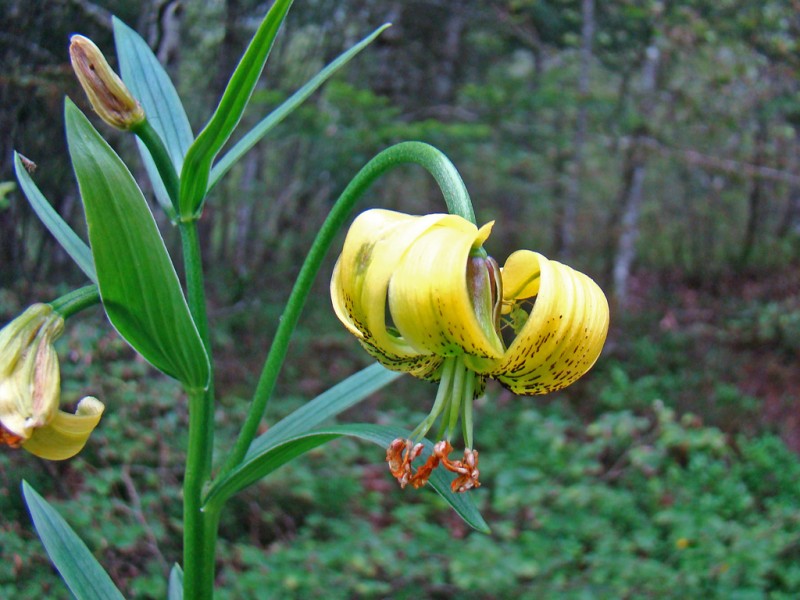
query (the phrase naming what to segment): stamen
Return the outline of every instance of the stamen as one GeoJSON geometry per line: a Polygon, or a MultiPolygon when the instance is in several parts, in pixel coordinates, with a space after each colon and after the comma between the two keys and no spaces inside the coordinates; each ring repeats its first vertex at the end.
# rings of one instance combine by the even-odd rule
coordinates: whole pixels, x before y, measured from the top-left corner
{"type": "Polygon", "coordinates": [[[433,471],[439,464],[439,459],[435,452],[430,455],[426,461],[417,471],[411,481],[414,488],[417,489],[424,486],[428,481],[433,471]]]}
{"type": "Polygon", "coordinates": [[[410,483],[415,489],[424,486],[440,463],[448,470],[458,475],[451,485],[452,491],[461,493],[479,486],[478,453],[472,449],[473,427],[473,414],[472,409],[476,384],[480,376],[468,368],[462,355],[448,358],[444,361],[438,392],[430,414],[412,433],[409,439],[398,438],[392,441],[386,453],[386,460],[392,473],[403,489],[410,483]],[[445,433],[445,438],[435,444],[432,453],[415,472],[412,468],[412,463],[423,451],[423,443],[416,443],[424,437],[440,416],[439,439],[445,433]],[[460,416],[466,448],[463,460],[451,461],[448,457],[453,448],[449,441],[458,425],[460,416]]]}
{"type": "Polygon", "coordinates": [[[478,452],[467,447],[464,453],[464,460],[461,462],[462,468],[466,470],[462,473],[459,469],[460,476],[455,479],[451,485],[451,489],[455,492],[462,493],[474,488],[480,487],[478,464],[478,452]]]}
{"type": "Polygon", "coordinates": [[[450,471],[458,474],[458,476],[451,484],[452,491],[456,493],[462,493],[474,488],[480,487],[478,464],[478,452],[470,448],[465,448],[463,461],[450,461],[447,456],[452,450],[452,446],[447,442],[440,442],[434,448],[434,453],[445,468],[450,471]]]}
{"type": "Polygon", "coordinates": [[[454,433],[458,422],[465,381],[469,377],[467,373],[467,368],[462,358],[460,356],[456,363],[452,382],[452,386],[449,399],[443,413],[442,420],[436,438],[450,440],[454,433]]]}
{"type": "Polygon", "coordinates": [[[475,373],[469,373],[464,386],[462,404],[462,428],[463,436],[466,448],[473,448],[473,406],[476,377],[475,373]]]}
{"type": "Polygon", "coordinates": [[[13,448],[19,448],[24,440],[22,437],[12,433],[0,425],[0,445],[6,445],[13,448]]]}
{"type": "Polygon", "coordinates": [[[412,446],[413,442],[409,439],[398,438],[393,440],[386,452],[386,459],[392,474],[398,481],[402,489],[412,480],[411,464],[421,453],[423,449],[423,444],[419,443],[412,446]]]}
{"type": "Polygon", "coordinates": [[[411,435],[411,439],[420,440],[425,436],[436,421],[436,420],[449,405],[453,383],[453,377],[456,365],[460,358],[458,357],[447,357],[442,367],[442,373],[435,401],[430,413],[420,425],[415,428],[411,435]]]}
{"type": "Polygon", "coordinates": [[[451,461],[448,457],[453,449],[449,441],[441,440],[434,445],[433,451],[424,464],[413,474],[411,468],[411,464],[421,453],[424,446],[420,443],[414,445],[410,439],[398,438],[392,441],[387,451],[386,460],[394,477],[398,480],[401,488],[405,488],[409,483],[416,489],[424,486],[428,481],[432,473],[440,463],[448,470],[458,475],[451,484],[451,488],[454,493],[462,493],[474,488],[480,487],[478,464],[478,452],[470,448],[465,448],[463,460],[451,461]]]}

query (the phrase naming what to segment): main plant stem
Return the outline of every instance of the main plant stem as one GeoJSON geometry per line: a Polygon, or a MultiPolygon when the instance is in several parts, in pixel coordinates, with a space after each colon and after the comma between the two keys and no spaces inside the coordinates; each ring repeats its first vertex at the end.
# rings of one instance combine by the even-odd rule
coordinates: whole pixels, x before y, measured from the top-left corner
{"type": "MultiPolygon", "coordinates": [[[[188,390],[189,402],[189,432],[184,481],[184,537],[183,541],[184,597],[199,600],[209,600],[213,597],[215,556],[218,520],[218,514],[203,511],[203,490],[211,475],[214,427],[213,418],[214,392],[212,363],[208,388],[204,390],[188,390]]],[[[192,316],[211,362],[211,350],[206,305],[202,261],[196,221],[180,223],[184,263],[186,274],[187,299],[192,316]]]]}

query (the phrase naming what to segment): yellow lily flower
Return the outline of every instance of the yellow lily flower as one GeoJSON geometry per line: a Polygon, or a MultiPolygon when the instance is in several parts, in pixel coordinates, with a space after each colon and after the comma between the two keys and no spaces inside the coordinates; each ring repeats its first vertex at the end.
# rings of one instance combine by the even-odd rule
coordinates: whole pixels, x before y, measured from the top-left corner
{"type": "Polygon", "coordinates": [[[413,216],[377,208],[362,213],[352,224],[331,280],[331,298],[338,318],[372,356],[389,369],[407,372],[416,377],[441,382],[432,412],[411,435],[418,442],[440,416],[447,443],[440,442],[426,464],[413,474],[410,465],[422,450],[410,440],[395,440],[387,452],[387,462],[401,484],[423,485],[433,467],[440,463],[459,475],[453,485],[458,492],[478,486],[477,453],[472,448],[472,400],[482,393],[486,378],[494,378],[518,395],[544,394],[570,385],[591,368],[602,350],[609,324],[609,307],[603,292],[590,277],[527,249],[512,253],[501,270],[482,247],[494,223],[479,228],[459,216],[440,214],[413,216]],[[464,461],[448,461],[449,441],[461,417],[466,447],[464,461]]]}
{"type": "Polygon", "coordinates": [[[98,424],[104,408],[100,401],[92,397],[87,397],[80,401],[75,414],[59,411],[60,391],[60,374],[58,358],[52,343],[63,333],[64,320],[48,304],[34,304],[0,331],[0,443],[13,447],[22,447],[36,456],[52,460],[61,460],[72,457],[82,449],[91,433],[98,424]]]}

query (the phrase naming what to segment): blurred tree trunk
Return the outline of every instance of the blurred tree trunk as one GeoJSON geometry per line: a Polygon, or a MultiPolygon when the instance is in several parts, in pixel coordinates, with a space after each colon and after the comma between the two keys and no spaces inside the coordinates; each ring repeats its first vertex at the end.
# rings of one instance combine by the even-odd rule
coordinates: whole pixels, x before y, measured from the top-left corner
{"type": "Polygon", "coordinates": [[[534,62],[534,75],[532,82],[534,89],[538,84],[544,69],[544,64],[545,45],[534,23],[530,22],[521,21],[513,15],[513,7],[505,3],[495,3],[494,8],[494,13],[498,21],[504,25],[508,33],[518,42],[531,51],[534,62]]]}
{"type": "MultiPolygon", "coordinates": [[[[800,185],[793,183],[788,186],[788,196],[785,210],[782,216],[777,232],[778,238],[784,238],[792,234],[800,233],[800,185]]],[[[791,145],[790,156],[790,162],[788,166],[789,172],[795,174],[800,166],[800,123],[793,123],[794,140],[791,145]]]]}
{"type": "Polygon", "coordinates": [[[612,272],[613,294],[617,306],[624,307],[628,302],[628,288],[631,268],[636,254],[636,245],[639,235],[639,220],[643,195],[643,185],[646,172],[646,162],[643,149],[639,143],[637,134],[632,141],[626,153],[625,165],[623,173],[623,184],[620,196],[622,207],[619,229],[619,234],[612,272]]]}
{"type": "MultiPolygon", "coordinates": [[[[762,209],[765,194],[763,188],[764,182],[761,177],[752,177],[748,199],[748,209],[746,225],[740,253],[738,259],[739,265],[744,267],[750,259],[754,250],[761,218],[762,209]]],[[[764,164],[764,156],[768,133],[768,127],[763,115],[758,115],[757,120],[757,128],[754,143],[754,154],[751,162],[757,168],[764,164]]]]}
{"type": "Polygon", "coordinates": [[[155,3],[157,10],[157,18],[151,31],[152,38],[150,45],[154,48],[159,61],[164,65],[174,67],[179,58],[181,43],[180,29],[182,12],[182,6],[180,0],[160,0],[155,3]]]}
{"type": "Polygon", "coordinates": [[[439,76],[435,79],[434,90],[436,100],[441,103],[452,103],[455,96],[457,75],[456,70],[461,52],[461,42],[466,20],[466,14],[460,11],[452,11],[444,27],[443,36],[442,58],[439,76]]]}
{"type": "Polygon", "coordinates": [[[567,258],[571,256],[575,240],[575,223],[581,198],[581,183],[584,173],[584,149],[587,131],[587,106],[590,90],[590,71],[592,60],[592,49],[595,26],[595,11],[594,0],[582,0],[582,18],[580,60],[578,83],[578,108],[573,143],[573,151],[566,186],[566,193],[557,215],[556,244],[557,253],[561,256],[567,258]]]}
{"type": "Polygon", "coordinates": [[[218,50],[218,60],[216,73],[213,82],[213,90],[221,96],[230,77],[233,72],[244,49],[246,42],[243,38],[239,23],[245,11],[241,4],[240,0],[225,0],[225,28],[223,38],[218,50]]]}
{"type": "MultiPolygon", "coordinates": [[[[240,256],[240,247],[247,244],[253,202],[251,193],[255,171],[252,167],[256,155],[251,151],[244,161],[241,177],[237,187],[239,191],[232,199],[236,201],[215,209],[215,219],[204,219],[200,221],[201,233],[205,239],[218,239],[216,259],[229,260],[228,264],[236,278],[240,281],[248,276],[248,270],[240,256]]],[[[232,73],[235,69],[245,44],[240,22],[246,11],[240,0],[224,0],[225,16],[223,37],[217,51],[215,71],[209,79],[209,89],[215,105],[222,94],[232,73]]]]}
{"type": "Polygon", "coordinates": [[[625,157],[623,169],[623,182],[620,194],[620,206],[619,235],[613,260],[612,274],[613,298],[617,306],[624,307],[628,302],[629,282],[631,270],[636,254],[636,245],[639,235],[639,220],[643,198],[643,185],[646,172],[646,150],[642,141],[648,134],[646,126],[655,106],[659,64],[661,59],[661,52],[655,45],[651,45],[645,50],[640,106],[639,110],[643,124],[633,135],[625,157]]]}
{"type": "MultiPolygon", "coordinates": [[[[255,146],[243,159],[242,181],[239,187],[241,194],[236,203],[236,215],[233,239],[231,245],[233,249],[233,268],[239,278],[245,280],[249,278],[251,270],[249,262],[259,249],[254,245],[254,212],[256,201],[256,187],[257,175],[260,169],[261,149],[255,146]]],[[[263,201],[270,202],[270,198],[263,201]]]]}

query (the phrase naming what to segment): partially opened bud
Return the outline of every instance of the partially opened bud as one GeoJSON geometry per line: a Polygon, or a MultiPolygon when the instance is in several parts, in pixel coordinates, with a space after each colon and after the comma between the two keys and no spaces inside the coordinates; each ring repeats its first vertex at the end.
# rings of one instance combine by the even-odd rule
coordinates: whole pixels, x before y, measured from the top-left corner
{"type": "Polygon", "coordinates": [[[111,68],[99,48],[89,39],[80,35],[73,35],[70,44],[70,57],[72,66],[96,113],[108,124],[119,129],[128,130],[143,122],[145,118],[144,110],[119,77],[111,68]]]}
{"type": "Polygon", "coordinates": [[[35,304],[0,331],[0,423],[5,430],[5,441],[11,445],[17,445],[30,438],[34,430],[52,420],[58,410],[60,391],[60,375],[58,359],[52,345],[63,330],[63,319],[46,304],[35,304]]]}
{"type": "Polygon", "coordinates": [[[40,457],[55,460],[69,458],[81,450],[92,431],[98,423],[103,410],[103,404],[93,398],[85,398],[78,406],[76,415],[59,411],[60,395],[60,373],[58,359],[53,343],[63,333],[64,319],[47,304],[35,304],[0,331],[0,443],[13,447],[22,447],[40,457]]]}

